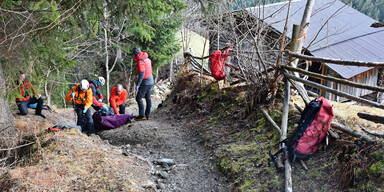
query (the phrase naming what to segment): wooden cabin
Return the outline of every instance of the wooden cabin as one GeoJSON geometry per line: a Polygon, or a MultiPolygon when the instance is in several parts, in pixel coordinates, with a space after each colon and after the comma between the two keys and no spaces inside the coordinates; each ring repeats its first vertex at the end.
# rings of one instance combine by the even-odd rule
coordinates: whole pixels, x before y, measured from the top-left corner
{"type": "MultiPolygon", "coordinates": [[[[369,26],[376,21],[338,0],[322,0],[315,2],[309,28],[305,37],[305,54],[318,57],[375,62],[384,62],[384,28],[373,28],[369,26]]],[[[327,63],[315,63],[310,64],[309,71],[346,79],[356,82],[375,86],[384,79],[381,78],[381,70],[370,67],[364,67],[346,66],[327,63]]],[[[282,2],[258,7],[252,7],[238,12],[246,12],[250,16],[246,19],[252,19],[261,21],[267,28],[268,38],[278,38],[270,42],[279,42],[284,29],[285,19],[287,14],[288,2],[282,2]]],[[[368,98],[375,101],[378,97],[378,93],[367,90],[351,87],[330,82],[322,81],[318,79],[308,78],[311,80],[355,96],[368,98]]],[[[293,24],[300,24],[307,0],[293,0],[291,5],[288,26],[287,37],[291,36],[293,24]]],[[[228,40],[223,37],[217,38],[217,31],[215,35],[211,37],[211,48],[217,47],[217,39],[220,39],[220,47],[228,40]]],[[[347,99],[330,94],[321,93],[329,99],[339,101],[347,101],[347,99]]],[[[268,45],[263,48],[278,50],[280,44],[274,43],[274,45],[268,45]]],[[[316,88],[305,87],[313,92],[320,93],[316,88]]],[[[276,58],[268,56],[266,59],[274,62],[276,58]]]]}

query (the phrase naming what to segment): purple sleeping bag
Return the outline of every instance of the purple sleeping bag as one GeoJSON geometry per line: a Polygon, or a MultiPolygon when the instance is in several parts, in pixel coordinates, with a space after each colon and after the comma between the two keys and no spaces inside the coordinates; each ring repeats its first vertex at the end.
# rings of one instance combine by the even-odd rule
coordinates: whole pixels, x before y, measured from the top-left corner
{"type": "Polygon", "coordinates": [[[117,128],[125,124],[130,123],[131,123],[131,120],[135,117],[132,115],[124,114],[118,115],[114,115],[102,116],[101,113],[95,112],[93,115],[94,124],[96,132],[97,131],[113,129],[117,128]]]}

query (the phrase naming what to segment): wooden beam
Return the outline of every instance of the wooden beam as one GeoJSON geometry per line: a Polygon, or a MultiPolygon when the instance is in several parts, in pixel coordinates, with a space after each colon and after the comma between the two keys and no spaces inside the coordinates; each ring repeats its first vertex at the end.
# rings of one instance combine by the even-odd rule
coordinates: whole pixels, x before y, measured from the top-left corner
{"type": "Polygon", "coordinates": [[[295,68],[290,66],[284,65],[281,66],[281,67],[289,71],[293,71],[301,73],[318,79],[327,80],[342,84],[363,89],[365,89],[380,92],[384,92],[384,87],[380,87],[367,85],[354,82],[343,79],[338,78],[329,76],[327,76],[312,72],[304,70],[299,68],[295,68]]]}
{"type": "Polygon", "coordinates": [[[338,129],[351,135],[362,139],[370,142],[375,142],[375,139],[358,131],[351,129],[341,124],[334,122],[331,123],[331,127],[332,127],[336,129],[338,129]]]}
{"type": "Polygon", "coordinates": [[[305,104],[309,104],[310,100],[311,101],[309,97],[306,93],[306,91],[304,87],[302,86],[297,85],[296,82],[288,78],[288,79],[296,90],[297,90],[299,94],[302,98],[305,103],[305,104]]]}
{"type": "MultiPolygon", "coordinates": [[[[325,64],[323,63],[321,63],[321,74],[324,75],[325,75],[325,64]]],[[[323,85],[325,84],[325,82],[322,78],[320,84],[323,85]]],[[[321,88],[319,94],[321,96],[323,96],[321,88]]]]}
{"type": "Polygon", "coordinates": [[[196,59],[200,59],[203,60],[204,59],[208,59],[209,58],[209,54],[208,56],[200,57],[198,57],[193,55],[189,52],[184,52],[184,57],[191,57],[196,59]]]}
{"type": "Polygon", "coordinates": [[[382,133],[380,133],[366,129],[362,127],[360,127],[361,129],[369,134],[380,137],[384,137],[384,134],[382,133]]]}
{"type": "MultiPolygon", "coordinates": [[[[281,142],[287,138],[288,122],[289,105],[290,99],[290,84],[288,80],[286,78],[285,82],[284,91],[285,95],[284,99],[283,110],[281,127],[282,133],[281,138],[281,142]]],[[[285,158],[284,157],[285,177],[285,191],[287,192],[291,192],[292,190],[292,184],[291,167],[288,152],[287,150],[284,154],[285,158]]],[[[285,143],[282,142],[281,147],[281,148],[285,148],[285,143]]]]}
{"type": "Polygon", "coordinates": [[[358,117],[359,117],[373,122],[378,123],[384,124],[384,118],[383,116],[373,115],[372,115],[368,113],[363,112],[359,112],[357,113],[358,117]]]}
{"type": "Polygon", "coordinates": [[[327,58],[323,58],[310,56],[299,54],[289,51],[285,50],[287,51],[283,51],[286,53],[290,56],[305,60],[308,60],[316,62],[326,63],[330,63],[342,65],[355,66],[374,67],[384,68],[384,62],[374,62],[356,61],[352,61],[337,59],[327,58]]]}
{"type": "Polygon", "coordinates": [[[279,132],[280,136],[282,135],[282,132],[280,128],[269,115],[268,113],[265,109],[261,108],[261,110],[266,119],[270,122],[275,129],[279,132]]]}
{"type": "Polygon", "coordinates": [[[355,101],[373,106],[379,108],[384,109],[384,105],[374,102],[370,100],[358,97],[345,93],[335,90],[320,84],[306,80],[299,78],[293,75],[287,74],[289,73],[284,73],[284,75],[288,78],[292,80],[301,82],[310,86],[321,89],[324,91],[332,93],[336,95],[344,97],[355,101]]]}
{"type": "Polygon", "coordinates": [[[375,28],[384,27],[384,22],[376,22],[372,24],[369,26],[375,28]]]}

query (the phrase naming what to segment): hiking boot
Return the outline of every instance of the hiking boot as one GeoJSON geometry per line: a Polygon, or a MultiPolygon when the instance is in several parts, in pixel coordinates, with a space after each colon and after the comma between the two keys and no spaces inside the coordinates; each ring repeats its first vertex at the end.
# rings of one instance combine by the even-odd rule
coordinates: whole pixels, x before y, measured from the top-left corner
{"type": "Polygon", "coordinates": [[[151,120],[151,117],[147,117],[146,120],[151,120]]]}
{"type": "Polygon", "coordinates": [[[143,117],[137,116],[139,117],[135,117],[134,120],[137,121],[147,120],[147,118],[142,116],[143,117]]]}
{"type": "Polygon", "coordinates": [[[46,115],[41,113],[39,114],[35,114],[39,116],[40,116],[45,119],[46,117],[46,115]]]}

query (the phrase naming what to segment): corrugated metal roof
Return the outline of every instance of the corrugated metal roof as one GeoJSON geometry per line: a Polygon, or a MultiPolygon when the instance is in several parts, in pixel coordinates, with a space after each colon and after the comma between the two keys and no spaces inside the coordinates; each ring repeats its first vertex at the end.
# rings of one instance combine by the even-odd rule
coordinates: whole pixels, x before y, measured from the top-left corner
{"type": "MultiPolygon", "coordinates": [[[[329,47],[320,49],[313,52],[313,54],[319,57],[329,57],[343,59],[348,60],[373,61],[384,61],[384,30],[371,34],[364,37],[355,38],[350,40],[335,44],[329,47]]],[[[343,65],[329,64],[326,65],[339,74],[344,78],[348,79],[354,76],[369,70],[373,68],[371,67],[343,66],[343,65]]]]}
{"type": "MultiPolygon", "coordinates": [[[[373,28],[369,27],[375,20],[361,13],[338,0],[316,0],[314,6],[309,28],[306,35],[305,47],[312,43],[308,49],[314,56],[342,59],[368,61],[384,61],[384,30],[379,28],[373,28]]],[[[256,16],[260,15],[263,20],[277,30],[282,32],[284,27],[288,3],[284,2],[282,3],[271,4],[261,8],[257,7],[246,9],[252,14],[256,16]]],[[[292,1],[288,25],[288,34],[291,34],[293,24],[300,24],[306,3],[306,0],[292,1]]],[[[344,66],[332,64],[326,64],[344,78],[350,78],[356,75],[371,69],[367,67],[358,67],[344,66]]]]}

